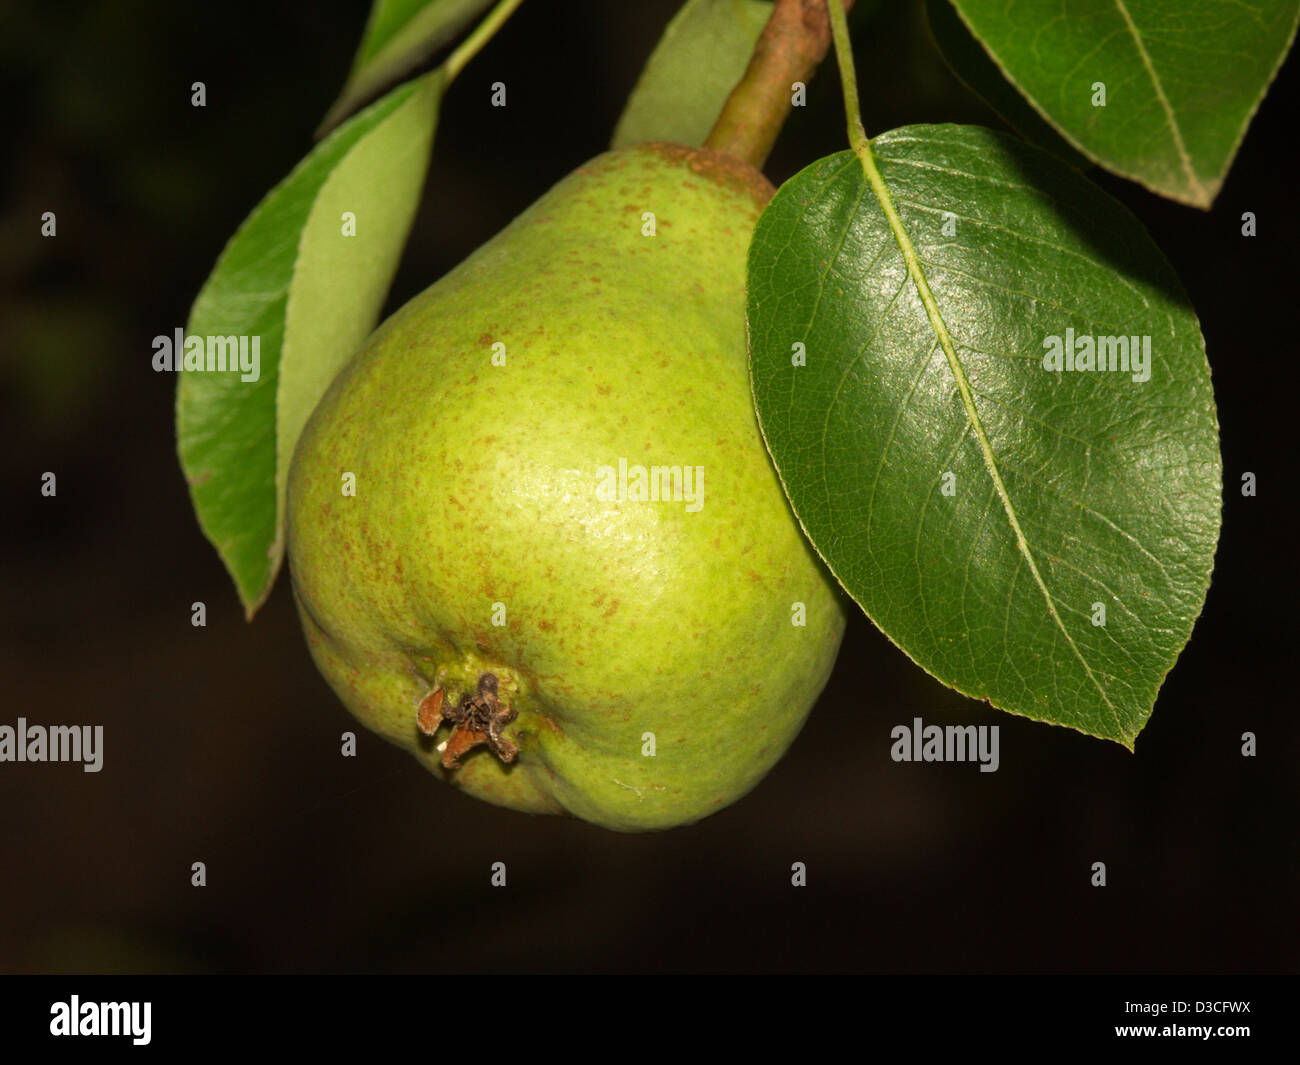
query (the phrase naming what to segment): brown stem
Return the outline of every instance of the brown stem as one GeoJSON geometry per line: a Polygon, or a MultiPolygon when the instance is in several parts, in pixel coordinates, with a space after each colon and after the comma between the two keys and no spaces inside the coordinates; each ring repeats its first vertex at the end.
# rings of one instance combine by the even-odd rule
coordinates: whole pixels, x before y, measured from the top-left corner
{"type": "MultiPolygon", "coordinates": [[[[706,147],[762,168],[792,107],[792,83],[809,81],[826,55],[832,39],[826,0],[776,0],[773,11],[758,41],[745,72],[724,105],[706,143],[706,147]]],[[[855,0],[841,0],[847,12],[855,0]]]]}

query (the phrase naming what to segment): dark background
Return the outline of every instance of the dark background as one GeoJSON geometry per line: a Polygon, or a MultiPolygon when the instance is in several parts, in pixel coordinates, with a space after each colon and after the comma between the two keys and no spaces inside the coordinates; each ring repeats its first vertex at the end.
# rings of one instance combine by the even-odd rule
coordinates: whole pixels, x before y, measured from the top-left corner
{"type": "MultiPolygon", "coordinates": [[[[791,751],[749,797],[699,824],[658,834],[621,836],[576,821],[531,818],[468,799],[433,781],[408,755],[359,729],[359,758],[339,758],[339,733],[356,727],[310,663],[284,579],[251,626],[193,516],[174,450],[172,378],[150,371],[151,338],[184,323],[192,300],[236,224],[311,147],[311,132],[341,86],[365,18],[365,5],[246,2],[182,5],[138,2],[27,5],[0,25],[0,84],[7,107],[0,224],[0,722],[103,723],[106,767],[93,775],[74,765],[0,765],[0,972],[538,970],[1296,972],[1298,705],[1290,685],[1294,601],[1296,209],[1293,155],[1299,70],[1293,57],[1259,111],[1213,212],[1180,207],[1099,172],[1092,176],[1137,212],[1186,284],[1206,335],[1223,431],[1226,518],[1207,606],[1132,755],[1119,746],[993,711],[939,686],[857,613],[830,685],[791,751]],[[1001,725],[1001,770],[891,762],[889,729],[914,717],[1001,725]],[[58,238],[38,236],[42,211],[58,212],[58,238]],[[490,888],[489,865],[506,861],[510,887],[490,888]],[[1241,471],[1258,474],[1258,498],[1240,498],[1241,471]],[[58,472],[58,498],[39,496],[43,471],[58,472]],[[207,82],[207,109],[189,106],[193,80],[207,82]],[[808,888],[789,886],[793,861],[808,863],[808,888]],[[1241,211],[1257,213],[1259,236],[1240,237],[1241,211]],[[1240,756],[1242,731],[1259,735],[1259,757],[1240,756]],[[1106,861],[1109,886],[1090,887],[1090,864],[1106,861]],[[208,887],[189,886],[194,860],[207,862],[208,887]],[[190,626],[193,601],[208,603],[208,627],[190,626]]],[[[393,310],[472,251],[569,170],[604,148],[630,86],[677,3],[530,0],[458,80],[445,102],[426,194],[388,305],[393,310]],[[488,84],[508,82],[509,107],[488,107],[488,84]]],[[[860,11],[855,36],[867,131],[927,121],[1001,122],[955,82],[930,44],[915,4],[860,11]]],[[[825,68],[766,169],[776,183],[845,143],[836,78],[825,68]]]]}

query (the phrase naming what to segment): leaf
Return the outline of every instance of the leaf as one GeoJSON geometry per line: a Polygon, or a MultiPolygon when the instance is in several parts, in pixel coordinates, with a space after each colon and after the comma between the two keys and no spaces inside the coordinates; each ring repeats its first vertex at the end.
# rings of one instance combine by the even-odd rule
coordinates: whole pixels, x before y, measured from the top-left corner
{"type": "Polygon", "coordinates": [[[452,40],[492,4],[494,0],[373,0],[371,11],[353,66],[343,90],[322,121],[318,135],[328,131],[385,88],[397,84],[452,40]]]}
{"type": "Polygon", "coordinates": [[[1071,143],[1095,162],[1160,194],[1199,207],[1208,208],[1218,192],[1250,120],[1293,40],[1300,11],[1300,0],[1181,0],[1173,4],[1148,0],[952,0],[959,14],[1009,79],[1071,143]],[[1105,85],[1105,106],[1094,106],[1094,85],[1105,85]]]}
{"type": "Polygon", "coordinates": [[[646,65],[615,128],[611,148],[647,141],[663,141],[698,147],[704,144],[725,101],[745,71],[751,54],[773,10],[769,0],[688,0],[669,24],[646,65]]]}
{"type": "Polygon", "coordinates": [[[334,375],[370,331],[381,308],[415,212],[426,171],[444,77],[440,69],[395,90],[324,140],[255,208],[229,242],[195,302],[186,331],[189,337],[246,337],[250,354],[256,337],[261,356],[255,381],[229,371],[181,372],[177,394],[177,431],[180,455],[200,523],[228,569],[250,618],[269,593],[283,556],[284,488],[288,462],[302,425],[334,375]],[[342,235],[343,211],[355,214],[355,236],[342,235]]]}
{"type": "Polygon", "coordinates": [[[1069,144],[1028,102],[1004,76],[1000,69],[961,20],[949,0],[925,0],[924,8],[928,27],[937,49],[957,79],[978,96],[1001,118],[1031,143],[1047,151],[1079,170],[1087,170],[1093,164],[1069,144]]]}
{"type": "Polygon", "coordinates": [[[1174,273],[1132,214],[1072,169],[1013,137],[976,127],[914,125],[873,140],[879,184],[854,152],[841,152],[809,166],[783,185],[758,222],[750,251],[748,311],[753,389],[762,432],[798,519],[836,577],[884,632],[929,673],[957,690],[1008,711],[1132,745],[1203,606],[1220,524],[1220,459],[1213,393],[1199,324],[1174,273]],[[1149,381],[1133,381],[1135,370],[1055,372],[1044,367],[1052,337],[1067,339],[1067,329],[1089,337],[1150,336],[1149,381]],[[805,345],[806,366],[793,365],[796,344],[805,345]]]}

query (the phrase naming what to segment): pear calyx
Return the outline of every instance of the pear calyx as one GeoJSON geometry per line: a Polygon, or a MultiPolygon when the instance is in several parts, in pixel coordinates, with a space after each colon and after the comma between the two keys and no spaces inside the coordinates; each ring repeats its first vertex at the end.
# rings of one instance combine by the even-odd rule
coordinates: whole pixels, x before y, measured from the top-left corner
{"type": "Polygon", "coordinates": [[[472,748],[486,744],[503,763],[510,764],[518,753],[518,747],[503,735],[502,729],[517,718],[517,712],[500,700],[498,680],[495,674],[488,672],[480,675],[476,693],[465,693],[455,706],[445,703],[445,690],[439,684],[421,702],[417,712],[417,725],[422,733],[432,736],[444,721],[453,725],[452,735],[440,746],[443,768],[450,771],[459,768],[459,759],[472,748]]]}

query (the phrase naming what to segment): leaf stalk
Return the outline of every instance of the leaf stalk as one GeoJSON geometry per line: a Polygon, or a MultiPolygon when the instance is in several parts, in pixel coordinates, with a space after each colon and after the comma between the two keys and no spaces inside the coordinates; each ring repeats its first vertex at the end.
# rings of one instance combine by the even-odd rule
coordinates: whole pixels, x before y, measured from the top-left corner
{"type": "Polygon", "coordinates": [[[502,0],[483,18],[479,24],[451,54],[444,64],[446,82],[448,86],[463,69],[495,34],[500,27],[513,13],[522,4],[523,0],[502,0]]]}

